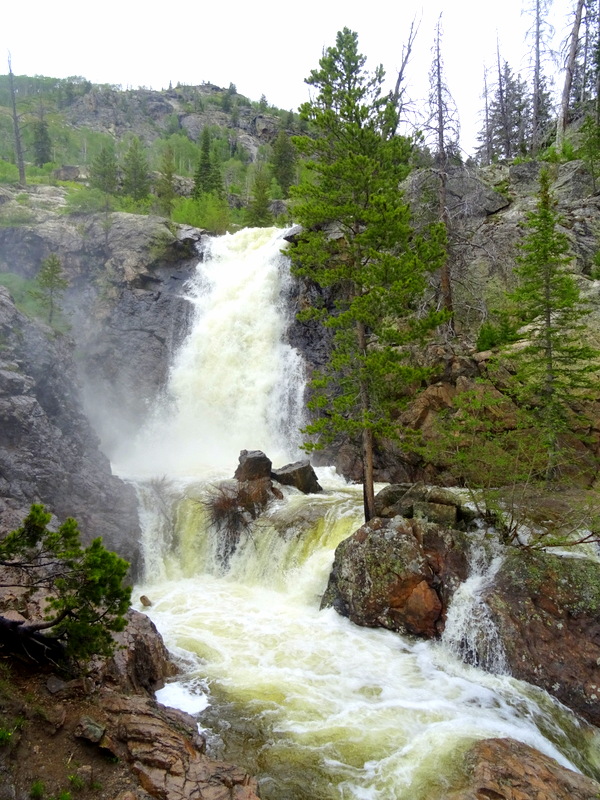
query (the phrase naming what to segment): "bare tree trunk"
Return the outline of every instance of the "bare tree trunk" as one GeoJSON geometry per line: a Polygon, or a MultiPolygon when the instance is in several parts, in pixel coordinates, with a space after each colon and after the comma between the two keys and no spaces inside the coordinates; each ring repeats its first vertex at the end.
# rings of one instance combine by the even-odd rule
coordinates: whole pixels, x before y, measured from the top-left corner
{"type": "Polygon", "coordinates": [[[392,106],[396,111],[394,123],[386,133],[387,137],[391,138],[396,134],[400,119],[405,106],[404,97],[405,88],[403,86],[406,68],[408,64],[412,50],[418,31],[418,27],[415,27],[415,19],[412,20],[409,32],[407,43],[402,46],[402,61],[398,74],[394,90],[390,99],[392,106]]]}
{"type": "Polygon", "coordinates": [[[498,81],[498,97],[500,113],[502,124],[505,153],[504,154],[507,159],[512,158],[512,145],[510,131],[510,122],[508,113],[505,86],[501,67],[499,47],[499,43],[497,43],[497,59],[498,81]]]}
{"type": "Polygon", "coordinates": [[[541,17],[540,0],[535,0],[534,45],[535,50],[534,57],[533,93],[532,114],[532,125],[531,154],[536,157],[538,146],[540,118],[541,96],[541,17]]]}
{"type": "Polygon", "coordinates": [[[14,138],[15,152],[15,158],[19,173],[19,181],[21,185],[26,186],[26,178],[22,144],[21,139],[19,121],[16,104],[16,94],[14,84],[14,79],[11,62],[11,57],[9,53],[8,59],[9,79],[9,84],[11,99],[14,138]]]}
{"type": "Polygon", "coordinates": [[[489,107],[489,93],[487,83],[487,70],[484,65],[484,88],[485,110],[485,143],[486,165],[490,165],[492,161],[493,148],[492,147],[489,107]]]}
{"type": "MultiPolygon", "coordinates": [[[[373,432],[365,423],[361,436],[361,451],[363,478],[363,497],[365,521],[368,522],[374,515],[374,443],[373,432]]],[[[368,387],[362,378],[360,384],[360,404],[363,417],[367,417],[371,409],[368,387]]],[[[366,354],[367,347],[365,323],[357,322],[357,340],[358,350],[361,355],[366,354]]]]}
{"type": "MultiPolygon", "coordinates": [[[[445,145],[445,129],[443,87],[440,45],[440,30],[438,22],[436,41],[436,60],[435,64],[437,111],[438,157],[439,161],[438,176],[438,212],[439,218],[443,223],[447,232],[449,232],[450,225],[447,202],[447,174],[448,160],[445,145]]],[[[452,286],[448,253],[441,267],[440,280],[443,308],[452,315],[453,309],[452,286]]],[[[453,333],[453,322],[451,317],[448,323],[448,331],[453,333]]]]}
{"type": "Polygon", "coordinates": [[[562,93],[561,104],[557,123],[556,144],[556,150],[560,152],[563,146],[566,127],[568,121],[569,103],[574,74],[579,38],[579,34],[584,4],[585,0],[577,0],[574,23],[570,35],[571,38],[569,52],[565,68],[565,80],[562,93]]]}

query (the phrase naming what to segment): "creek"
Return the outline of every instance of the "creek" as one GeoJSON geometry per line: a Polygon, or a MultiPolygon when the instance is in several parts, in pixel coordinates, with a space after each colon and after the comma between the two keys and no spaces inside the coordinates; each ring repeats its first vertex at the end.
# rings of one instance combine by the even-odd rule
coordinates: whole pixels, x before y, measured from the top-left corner
{"type": "Polygon", "coordinates": [[[318,610],[337,544],[361,525],[362,491],[326,468],[318,471],[324,494],[305,496],[292,489],[227,544],[210,521],[209,502],[219,480],[231,478],[241,449],[262,449],[278,467],[299,458],[305,372],[301,357],[285,341],[289,273],[282,230],[256,228],[213,240],[187,293],[196,310],[192,330],[174,358],[165,398],[152,412],[138,440],[115,459],[115,470],[138,486],[145,572],[133,596],[148,595],[153,606],[141,609],[153,619],[183,671],[178,680],[159,692],[159,700],[195,714],[207,737],[210,753],[238,764],[259,777],[263,800],[425,800],[435,795],[456,769],[457,753],[481,737],[510,737],[529,744],[568,767],[589,773],[600,760],[600,747],[590,731],[546,694],[505,674],[503,662],[477,598],[477,590],[498,565],[474,559],[473,574],[450,609],[446,641],[421,642],[386,631],[359,628],[329,609],[318,610]],[[462,662],[461,653],[496,670],[490,673],[462,662]],[[471,656],[482,639],[485,651],[481,660],[471,656]]]}

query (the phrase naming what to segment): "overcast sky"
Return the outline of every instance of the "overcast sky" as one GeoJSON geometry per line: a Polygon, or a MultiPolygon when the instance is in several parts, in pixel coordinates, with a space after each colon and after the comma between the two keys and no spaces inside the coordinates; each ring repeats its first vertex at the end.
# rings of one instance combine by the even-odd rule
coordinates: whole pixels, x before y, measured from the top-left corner
{"type": "MultiPolygon", "coordinates": [[[[525,34],[532,22],[521,10],[531,0],[502,0],[501,4],[478,0],[302,0],[296,4],[273,0],[181,0],[175,3],[152,3],[135,0],[108,0],[94,5],[76,0],[30,0],[25,4],[3,3],[0,31],[0,54],[11,52],[14,73],[58,77],[81,75],[96,83],[120,84],[124,88],[150,87],[158,89],[181,83],[199,84],[205,81],[226,87],[233,81],[239,92],[257,101],[263,93],[271,104],[294,111],[309,95],[304,80],[317,64],[323,48],[334,44],[336,32],[346,26],[358,33],[360,49],[372,70],[381,62],[391,82],[401,62],[402,47],[413,17],[419,22],[419,32],[408,74],[411,96],[418,100],[426,96],[435,24],[442,11],[443,49],[447,82],[460,111],[463,147],[472,152],[479,123],[484,64],[494,63],[497,36],[502,54],[516,71],[527,69],[525,34]]],[[[564,37],[573,0],[554,0],[553,16],[559,38],[564,37]]]]}

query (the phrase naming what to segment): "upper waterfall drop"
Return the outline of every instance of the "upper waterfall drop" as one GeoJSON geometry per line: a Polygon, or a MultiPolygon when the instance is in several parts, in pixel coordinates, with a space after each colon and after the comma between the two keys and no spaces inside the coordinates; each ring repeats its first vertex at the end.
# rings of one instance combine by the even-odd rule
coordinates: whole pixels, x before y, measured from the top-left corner
{"type": "Polygon", "coordinates": [[[285,341],[285,332],[290,320],[284,296],[290,279],[288,260],[282,252],[285,246],[284,230],[276,228],[254,228],[212,239],[206,246],[204,256],[188,286],[188,297],[195,307],[191,330],[175,356],[164,397],[130,451],[116,460],[117,471],[126,475],[168,474],[172,476],[215,477],[230,476],[241,449],[261,449],[279,466],[298,458],[305,382],[305,368],[300,354],[285,341]]]}

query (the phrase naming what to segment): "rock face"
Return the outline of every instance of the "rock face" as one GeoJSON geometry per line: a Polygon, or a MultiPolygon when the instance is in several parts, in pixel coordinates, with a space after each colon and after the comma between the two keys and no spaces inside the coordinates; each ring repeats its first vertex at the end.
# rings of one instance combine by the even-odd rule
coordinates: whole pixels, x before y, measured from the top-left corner
{"type": "Polygon", "coordinates": [[[36,187],[47,190],[42,194],[34,186],[28,192],[30,221],[14,227],[0,227],[0,272],[12,272],[28,279],[35,278],[43,259],[52,253],[58,254],[69,285],[61,303],[78,351],[78,368],[86,389],[86,407],[108,453],[125,437],[135,434],[164,386],[173,352],[189,328],[192,307],[183,295],[183,286],[200,258],[198,247],[204,232],[187,226],[172,226],[162,218],[121,213],[72,215],[56,214],[65,201],[65,191],[57,187],[36,187]]]}
{"type": "MultiPolygon", "coordinates": [[[[105,690],[99,696],[104,718],[92,730],[91,742],[95,739],[98,726],[103,732],[96,744],[129,764],[140,785],[150,796],[164,800],[258,800],[256,781],[240,769],[229,764],[213,761],[204,754],[204,742],[197,732],[196,720],[182,712],[166,708],[147,697],[137,696],[129,697],[105,690]]],[[[90,726],[84,722],[79,728],[79,736],[85,736],[90,726]]]]}
{"type": "Polygon", "coordinates": [[[99,443],[83,413],[73,361],[73,344],[67,337],[57,336],[49,329],[33,324],[16,309],[7,291],[0,286],[0,337],[3,345],[0,351],[0,531],[12,530],[22,521],[32,502],[43,502],[61,521],[71,515],[79,522],[84,542],[101,535],[105,545],[132,561],[136,559],[139,530],[136,499],[133,490],[111,474],[110,464],[99,448],[99,443]]]}
{"type": "Polygon", "coordinates": [[[568,558],[546,553],[529,553],[518,551],[506,559],[485,599],[502,639],[511,671],[514,676],[541,687],[595,725],[600,725],[600,564],[580,558],[568,558]]]}
{"type": "Polygon", "coordinates": [[[466,578],[468,566],[466,536],[456,531],[448,531],[435,524],[396,517],[390,520],[375,518],[337,546],[331,575],[320,607],[333,606],[340,614],[363,626],[388,628],[395,631],[432,638],[440,634],[443,629],[449,599],[460,581],[466,578]]]}
{"type": "Polygon", "coordinates": [[[449,789],[445,789],[442,795],[436,795],[436,800],[503,800],[591,800],[600,795],[600,784],[594,780],[560,766],[557,762],[526,745],[510,739],[488,739],[475,743],[465,754],[461,767],[462,777],[449,789]]]}

